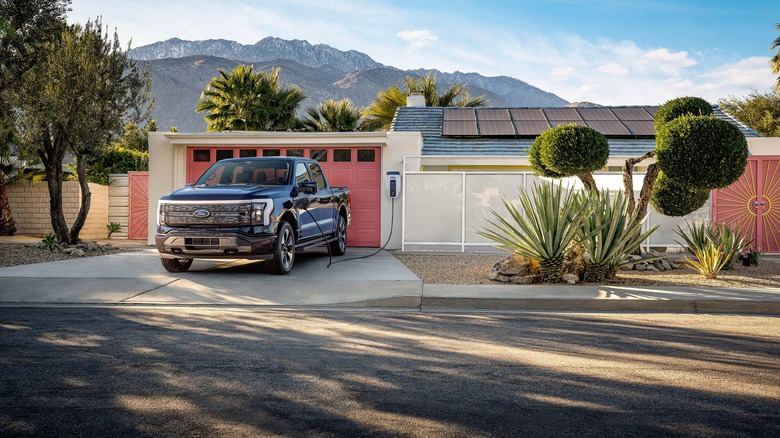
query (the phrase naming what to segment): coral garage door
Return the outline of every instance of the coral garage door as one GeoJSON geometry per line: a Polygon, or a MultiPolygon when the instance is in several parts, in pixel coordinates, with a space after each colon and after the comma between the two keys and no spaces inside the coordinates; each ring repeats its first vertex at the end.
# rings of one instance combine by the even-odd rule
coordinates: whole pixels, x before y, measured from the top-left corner
{"type": "Polygon", "coordinates": [[[262,156],[287,156],[306,157],[316,159],[322,167],[328,181],[333,186],[343,186],[349,188],[352,195],[352,221],[347,234],[348,245],[358,247],[376,247],[380,246],[381,220],[381,149],[377,147],[361,147],[357,146],[324,148],[314,147],[215,147],[189,147],[187,151],[187,182],[192,184],[212,164],[221,159],[262,156]]]}

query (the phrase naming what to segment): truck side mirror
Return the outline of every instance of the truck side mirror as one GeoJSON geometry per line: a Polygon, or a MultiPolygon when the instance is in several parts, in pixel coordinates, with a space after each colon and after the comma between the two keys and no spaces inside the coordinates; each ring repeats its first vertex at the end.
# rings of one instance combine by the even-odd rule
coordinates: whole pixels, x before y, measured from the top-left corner
{"type": "Polygon", "coordinates": [[[305,182],[301,182],[298,186],[301,191],[305,194],[314,194],[318,191],[317,182],[315,181],[303,181],[305,182]]]}

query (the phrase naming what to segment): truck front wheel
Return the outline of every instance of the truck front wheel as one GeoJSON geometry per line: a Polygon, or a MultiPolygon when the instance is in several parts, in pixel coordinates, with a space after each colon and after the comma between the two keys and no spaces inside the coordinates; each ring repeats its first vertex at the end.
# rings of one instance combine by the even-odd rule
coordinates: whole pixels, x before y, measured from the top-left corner
{"type": "Polygon", "coordinates": [[[295,235],[292,228],[288,222],[282,222],[279,227],[275,244],[273,257],[270,261],[270,272],[277,275],[287,275],[291,270],[294,262],[295,254],[295,235]]]}
{"type": "Polygon", "coordinates": [[[186,272],[191,266],[194,260],[190,259],[160,258],[162,264],[165,269],[169,272],[175,273],[182,272],[186,272]]]}

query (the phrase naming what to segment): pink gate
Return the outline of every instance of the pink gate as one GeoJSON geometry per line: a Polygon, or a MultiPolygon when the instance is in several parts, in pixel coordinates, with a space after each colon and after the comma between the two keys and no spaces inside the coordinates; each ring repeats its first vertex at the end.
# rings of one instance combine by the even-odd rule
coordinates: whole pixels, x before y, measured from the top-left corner
{"type": "Polygon", "coordinates": [[[148,233],[148,171],[138,171],[136,172],[128,172],[128,190],[129,194],[128,205],[128,239],[146,240],[148,233]]]}
{"type": "Polygon", "coordinates": [[[780,253],[780,156],[762,156],[758,157],[750,157],[744,173],[737,182],[728,187],[713,192],[713,221],[719,223],[726,223],[734,225],[753,240],[752,247],[761,249],[767,253],[780,253]]]}

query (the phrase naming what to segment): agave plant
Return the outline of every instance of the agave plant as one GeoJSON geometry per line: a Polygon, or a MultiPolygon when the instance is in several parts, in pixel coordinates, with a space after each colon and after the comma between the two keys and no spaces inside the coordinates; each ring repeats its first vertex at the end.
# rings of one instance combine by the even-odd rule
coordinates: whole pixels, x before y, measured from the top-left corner
{"type": "Polygon", "coordinates": [[[724,267],[728,260],[728,257],[722,245],[710,240],[700,248],[691,248],[692,252],[696,256],[697,260],[693,260],[686,257],[681,263],[685,264],[704,276],[707,279],[713,279],[717,278],[717,273],[724,267]]]}
{"type": "Polygon", "coordinates": [[[702,252],[706,249],[709,243],[713,243],[716,247],[720,247],[724,253],[725,259],[725,263],[722,269],[727,270],[732,269],[742,250],[749,245],[752,241],[747,239],[739,230],[726,224],[720,224],[713,226],[708,222],[694,223],[692,224],[687,224],[689,232],[685,233],[679,225],[675,231],[675,233],[682,237],[688,247],[693,253],[702,252]]]}
{"type": "Polygon", "coordinates": [[[722,270],[729,270],[733,268],[734,263],[738,260],[739,256],[743,249],[752,243],[752,240],[748,240],[745,236],[741,234],[739,230],[726,224],[720,224],[714,228],[714,234],[718,243],[722,244],[724,252],[726,256],[726,262],[722,270]]]}
{"type": "Polygon", "coordinates": [[[496,211],[490,210],[493,218],[488,220],[494,229],[487,228],[477,233],[500,244],[504,249],[539,261],[542,280],[546,282],[560,282],[565,252],[572,241],[578,241],[577,235],[580,224],[584,217],[586,206],[575,202],[575,196],[572,192],[550,182],[533,185],[529,193],[523,189],[519,190],[520,209],[504,198],[503,203],[510,216],[508,220],[496,211]]]}
{"type": "MultiPolygon", "coordinates": [[[[619,266],[629,263],[628,258],[645,239],[657,229],[657,224],[644,233],[640,233],[645,218],[636,221],[637,213],[627,214],[628,203],[621,191],[611,196],[607,190],[599,195],[595,190],[589,193],[581,192],[579,203],[586,205],[588,213],[579,226],[579,234],[583,248],[587,251],[589,258],[586,264],[583,280],[587,282],[599,282],[614,276],[619,266]]],[[[648,260],[656,257],[643,259],[648,260]]]]}

